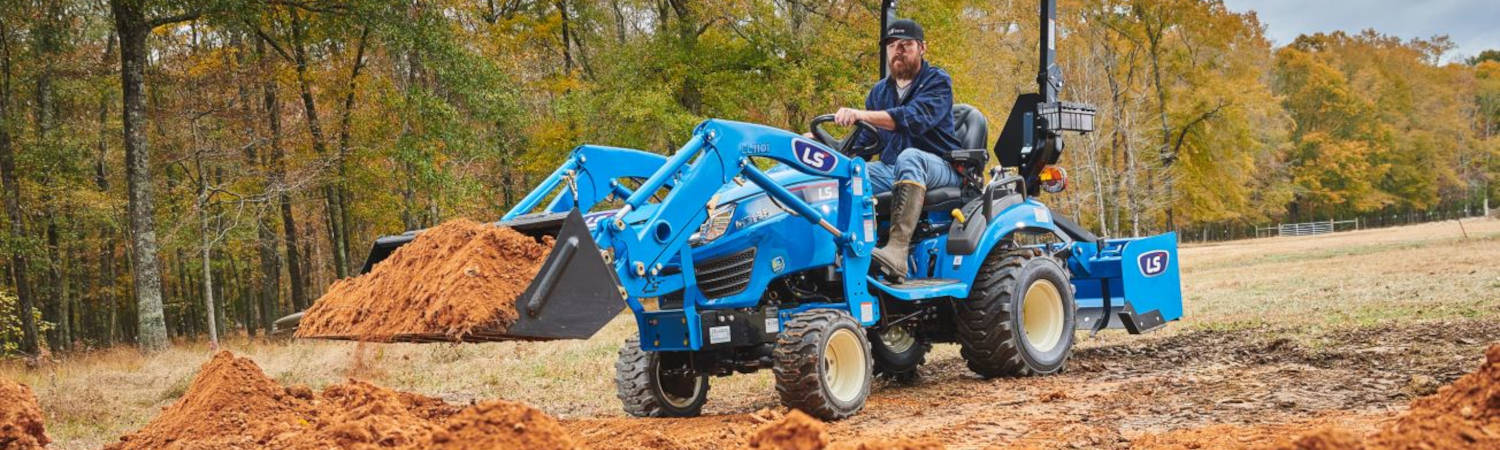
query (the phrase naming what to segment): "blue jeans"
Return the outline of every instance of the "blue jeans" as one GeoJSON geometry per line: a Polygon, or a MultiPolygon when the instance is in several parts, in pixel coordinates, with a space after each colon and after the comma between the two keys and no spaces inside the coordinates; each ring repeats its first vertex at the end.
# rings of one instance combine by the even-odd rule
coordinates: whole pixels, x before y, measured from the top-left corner
{"type": "Polygon", "coordinates": [[[890,191],[896,182],[910,182],[922,185],[928,190],[961,185],[962,180],[949,163],[937,155],[914,148],[908,148],[899,153],[894,165],[883,161],[874,162],[867,165],[868,178],[874,195],[890,191]]]}

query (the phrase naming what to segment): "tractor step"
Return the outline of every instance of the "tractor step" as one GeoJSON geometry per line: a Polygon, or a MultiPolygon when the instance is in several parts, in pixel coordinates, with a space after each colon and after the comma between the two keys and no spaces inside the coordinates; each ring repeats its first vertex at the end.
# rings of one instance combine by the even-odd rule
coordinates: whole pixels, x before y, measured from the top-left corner
{"type": "Polygon", "coordinates": [[[906,279],[901,283],[887,284],[872,277],[867,277],[867,283],[900,300],[920,300],[941,297],[961,297],[967,295],[969,285],[957,279],[931,278],[906,279]]]}
{"type": "Polygon", "coordinates": [[[898,289],[905,290],[943,286],[961,283],[956,279],[934,278],[926,278],[924,279],[906,279],[903,283],[886,285],[893,289],[898,289]]]}

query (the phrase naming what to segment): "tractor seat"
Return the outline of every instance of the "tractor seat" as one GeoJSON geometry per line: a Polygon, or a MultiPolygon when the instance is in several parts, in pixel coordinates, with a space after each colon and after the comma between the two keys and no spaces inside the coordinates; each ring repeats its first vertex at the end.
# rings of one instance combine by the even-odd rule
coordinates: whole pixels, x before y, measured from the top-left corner
{"type": "MultiPolygon", "coordinates": [[[[962,189],[957,186],[946,187],[928,190],[924,196],[923,211],[950,210],[962,205],[962,189]]],[[[893,193],[888,191],[875,195],[877,217],[889,217],[893,193]]]]}
{"type": "Polygon", "coordinates": [[[951,107],[954,118],[955,137],[959,140],[962,149],[984,149],[987,145],[987,122],[983,114],[974,107],[966,104],[956,104],[951,107]]]}
{"type": "MultiPolygon", "coordinates": [[[[954,118],[955,134],[964,150],[956,150],[948,156],[949,163],[960,164],[967,162],[976,162],[980,171],[987,160],[986,146],[987,138],[987,123],[984,115],[972,106],[965,104],[956,104],[951,107],[954,118]]],[[[962,186],[951,186],[928,190],[924,196],[923,211],[945,211],[960,207],[964,202],[962,186]]],[[[877,217],[889,217],[892,192],[885,192],[875,195],[877,217]]]]}

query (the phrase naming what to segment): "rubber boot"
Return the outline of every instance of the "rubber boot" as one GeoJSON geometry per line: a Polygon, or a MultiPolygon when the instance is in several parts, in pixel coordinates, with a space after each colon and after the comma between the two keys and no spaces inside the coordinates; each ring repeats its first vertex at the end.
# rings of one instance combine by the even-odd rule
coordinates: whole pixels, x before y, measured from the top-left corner
{"type": "Polygon", "coordinates": [[[907,270],[907,258],[911,238],[920,217],[926,190],[924,186],[910,182],[898,182],[893,188],[889,235],[886,245],[872,252],[873,259],[888,277],[905,277],[907,270]]]}

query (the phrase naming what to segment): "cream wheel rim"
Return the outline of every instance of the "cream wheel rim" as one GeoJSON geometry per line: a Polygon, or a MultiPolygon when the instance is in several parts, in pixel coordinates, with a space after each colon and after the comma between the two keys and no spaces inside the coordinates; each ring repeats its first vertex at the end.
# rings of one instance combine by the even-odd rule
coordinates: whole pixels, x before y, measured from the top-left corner
{"type": "Polygon", "coordinates": [[[842,402],[848,402],[857,398],[862,388],[867,369],[866,356],[858,337],[849,329],[841,328],[834,331],[828,339],[824,352],[824,382],[832,396],[842,402]]]}
{"type": "Polygon", "coordinates": [[[1022,307],[1022,325],[1027,342],[1038,352],[1048,352],[1054,349],[1062,339],[1065,315],[1061,295],[1057,287],[1049,280],[1041,279],[1032,283],[1027,289],[1022,307]]]}
{"type": "Polygon", "coordinates": [[[900,354],[908,351],[916,344],[916,339],[909,330],[904,327],[897,326],[888,328],[881,332],[880,337],[882,343],[890,352],[900,354]]]}

